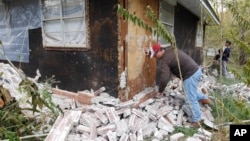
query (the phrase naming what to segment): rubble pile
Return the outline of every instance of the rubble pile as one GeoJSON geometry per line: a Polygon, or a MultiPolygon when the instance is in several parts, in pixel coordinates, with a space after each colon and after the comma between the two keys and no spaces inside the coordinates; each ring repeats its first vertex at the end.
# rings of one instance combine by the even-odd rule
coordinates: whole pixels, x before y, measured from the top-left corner
{"type": "MultiPolygon", "coordinates": [[[[176,133],[175,128],[181,127],[190,128],[190,120],[191,110],[187,104],[185,104],[185,97],[182,88],[181,82],[177,77],[172,80],[165,89],[163,97],[154,97],[157,91],[157,87],[153,87],[147,88],[133,97],[133,99],[126,101],[121,101],[117,98],[111,96],[105,92],[105,86],[94,92],[88,91],[83,91],[75,93],[54,88],[52,97],[54,102],[64,110],[64,115],[60,115],[52,126],[47,122],[46,129],[35,133],[37,134],[48,134],[45,140],[48,141],[60,141],[64,140],[71,141],[120,141],[142,141],[150,138],[150,140],[159,141],[167,138],[171,141],[179,140],[185,138],[185,140],[190,141],[211,140],[212,133],[201,128],[191,137],[187,137],[182,133],[176,133]]],[[[3,72],[0,81],[4,88],[8,89],[13,97],[16,97],[17,100],[23,96],[17,90],[19,84],[21,80],[16,72],[7,64],[0,63],[0,72],[3,72]]],[[[199,87],[201,92],[208,94],[218,87],[215,80],[211,77],[204,76],[202,82],[199,87]]],[[[212,128],[216,128],[213,123],[214,119],[211,113],[211,107],[200,104],[205,125],[212,128]]]]}

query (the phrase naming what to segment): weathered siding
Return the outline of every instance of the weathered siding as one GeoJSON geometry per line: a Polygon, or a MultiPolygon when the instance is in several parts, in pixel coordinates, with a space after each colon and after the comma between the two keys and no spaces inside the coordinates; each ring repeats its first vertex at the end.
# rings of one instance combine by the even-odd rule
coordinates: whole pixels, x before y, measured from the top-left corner
{"type": "MultiPolygon", "coordinates": [[[[122,31],[122,33],[127,32],[126,35],[126,45],[124,49],[126,56],[125,54],[125,59],[127,71],[127,88],[120,93],[120,98],[123,100],[131,99],[133,96],[147,87],[153,86],[155,84],[156,70],[156,63],[155,59],[150,59],[149,56],[146,56],[143,50],[144,45],[140,44],[142,43],[145,36],[150,34],[143,29],[143,28],[136,26],[131,22],[126,22],[128,23],[126,31],[122,31]]],[[[142,20],[149,21],[145,16],[145,15],[146,8],[149,4],[153,10],[156,11],[156,15],[158,15],[158,2],[154,1],[144,0],[127,0],[126,6],[129,12],[134,14],[138,17],[142,19],[142,20]]],[[[124,39],[121,39],[121,43],[124,39]]],[[[148,43],[145,43],[145,47],[146,45],[148,43]]]]}
{"type": "Polygon", "coordinates": [[[197,26],[199,19],[198,17],[197,17],[189,11],[184,7],[178,3],[176,7],[175,8],[175,14],[174,29],[174,33],[176,40],[177,47],[181,49],[189,55],[199,64],[203,63],[202,62],[202,48],[198,47],[195,47],[196,35],[197,26]]]}
{"type": "Polygon", "coordinates": [[[42,46],[42,42],[41,29],[30,30],[29,34],[30,48],[30,54],[29,63],[21,63],[23,64],[14,63],[19,67],[29,76],[34,77],[36,69],[39,69],[42,75],[41,81],[45,79],[54,75],[56,80],[61,82],[56,84],[59,88],[71,91],[75,91],[88,90],[92,89],[94,90],[98,89],[103,86],[106,87],[106,92],[116,97],[118,96],[118,48],[117,50],[118,42],[118,32],[117,13],[114,7],[118,2],[118,0],[89,0],[89,37],[90,51],[46,51],[42,46]]]}

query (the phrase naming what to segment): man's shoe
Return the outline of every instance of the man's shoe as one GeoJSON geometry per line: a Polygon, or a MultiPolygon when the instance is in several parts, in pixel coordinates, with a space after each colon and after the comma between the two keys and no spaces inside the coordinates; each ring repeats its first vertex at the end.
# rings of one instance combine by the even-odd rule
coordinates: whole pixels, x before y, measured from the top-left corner
{"type": "Polygon", "coordinates": [[[190,126],[192,128],[199,128],[201,124],[205,123],[204,122],[204,119],[203,119],[198,122],[192,122],[190,126]]]}
{"type": "Polygon", "coordinates": [[[192,122],[190,126],[192,128],[199,128],[200,126],[198,122],[192,122]]]}
{"type": "Polygon", "coordinates": [[[203,104],[207,104],[211,106],[212,105],[213,105],[212,101],[208,99],[202,99],[198,101],[201,102],[203,104]]]}

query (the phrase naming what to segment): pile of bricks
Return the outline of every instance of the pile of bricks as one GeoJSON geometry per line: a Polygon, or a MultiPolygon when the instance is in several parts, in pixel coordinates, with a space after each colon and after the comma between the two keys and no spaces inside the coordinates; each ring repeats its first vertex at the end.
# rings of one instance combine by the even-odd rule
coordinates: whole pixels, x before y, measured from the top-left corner
{"type": "MultiPolygon", "coordinates": [[[[63,109],[64,109],[64,115],[60,115],[54,123],[53,125],[44,125],[47,129],[36,133],[41,134],[48,134],[45,140],[48,141],[61,141],[63,140],[72,141],[135,141],[150,140],[159,141],[167,138],[171,141],[181,140],[183,138],[188,141],[211,140],[212,133],[201,128],[191,137],[186,138],[184,134],[175,132],[176,128],[181,127],[190,128],[190,120],[191,110],[188,105],[185,104],[184,94],[182,90],[181,81],[175,77],[165,89],[163,97],[154,97],[158,88],[147,88],[133,97],[133,99],[123,102],[118,99],[111,96],[105,92],[105,86],[94,92],[84,91],[74,92],[70,92],[58,89],[53,89],[53,101],[63,109]]],[[[7,64],[0,63],[0,70],[3,74],[0,79],[3,87],[9,90],[11,95],[18,100],[24,96],[18,91],[18,86],[21,80],[18,73],[9,65],[7,64]]],[[[215,128],[213,124],[214,119],[211,113],[211,108],[207,105],[201,105],[201,109],[203,114],[204,122],[208,127],[215,128]]],[[[204,79],[200,86],[200,90],[205,93],[212,91],[211,85],[213,85],[214,81],[204,75],[204,79]]]]}
{"type": "MultiPolygon", "coordinates": [[[[180,126],[183,127],[190,128],[190,122],[191,110],[187,104],[185,104],[185,99],[180,84],[180,80],[176,78],[171,81],[164,91],[165,96],[156,98],[155,96],[157,88],[148,88],[134,96],[133,99],[123,102],[118,99],[111,96],[109,94],[99,90],[99,93],[95,93],[91,94],[86,92],[81,92],[81,96],[87,97],[91,98],[87,105],[79,104],[69,107],[72,109],[66,111],[64,117],[60,116],[55,123],[45,141],[58,141],[62,140],[77,141],[83,140],[104,141],[142,141],[148,139],[158,141],[168,138],[172,141],[179,140],[185,137],[183,133],[174,133],[176,127],[180,126]]],[[[214,119],[211,113],[211,108],[207,105],[201,105],[201,109],[203,114],[204,122],[208,127],[215,128],[213,124],[214,119]]],[[[201,128],[196,135],[189,137],[185,140],[193,140],[197,141],[202,140],[211,140],[212,133],[201,128]]],[[[72,97],[72,92],[62,91],[64,90],[54,89],[54,93],[70,97],[72,97]]],[[[105,90],[105,87],[100,89],[105,90]]],[[[74,95],[80,95],[75,93],[74,95]]],[[[75,99],[81,98],[79,97],[75,99]]]]}

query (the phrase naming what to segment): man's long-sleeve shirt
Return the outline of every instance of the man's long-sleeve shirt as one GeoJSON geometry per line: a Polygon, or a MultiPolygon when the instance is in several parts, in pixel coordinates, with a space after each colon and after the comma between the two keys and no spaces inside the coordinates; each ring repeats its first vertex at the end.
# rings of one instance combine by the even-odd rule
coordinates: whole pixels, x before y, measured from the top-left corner
{"type": "MultiPolygon", "coordinates": [[[[167,47],[166,49],[165,47],[165,52],[161,59],[161,73],[160,78],[159,91],[160,93],[163,92],[167,84],[170,80],[171,78],[171,74],[173,74],[178,77],[180,78],[180,76],[176,54],[174,53],[174,49],[171,47],[167,47]]],[[[199,67],[197,63],[189,56],[187,54],[180,50],[178,50],[178,58],[180,65],[181,72],[183,80],[187,79],[188,78],[197,71],[199,67]]]]}

